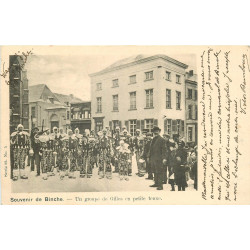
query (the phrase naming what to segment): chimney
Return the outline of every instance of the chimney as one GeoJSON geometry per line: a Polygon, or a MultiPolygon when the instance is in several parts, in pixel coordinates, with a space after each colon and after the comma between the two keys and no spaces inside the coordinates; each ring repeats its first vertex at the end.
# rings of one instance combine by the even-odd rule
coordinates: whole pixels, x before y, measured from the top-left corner
{"type": "Polygon", "coordinates": [[[193,76],[193,70],[191,70],[190,69],[189,74],[190,77],[193,76]]]}

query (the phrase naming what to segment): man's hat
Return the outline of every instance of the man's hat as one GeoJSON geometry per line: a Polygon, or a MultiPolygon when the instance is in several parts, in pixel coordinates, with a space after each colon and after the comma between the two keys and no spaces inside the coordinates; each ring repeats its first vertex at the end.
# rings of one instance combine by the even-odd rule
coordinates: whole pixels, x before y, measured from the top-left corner
{"type": "Polygon", "coordinates": [[[38,127],[34,127],[33,129],[32,127],[32,131],[36,130],[40,130],[39,129],[38,127]]]}
{"type": "Polygon", "coordinates": [[[160,131],[162,130],[158,127],[156,126],[154,126],[152,130],[152,132],[160,131]]]}

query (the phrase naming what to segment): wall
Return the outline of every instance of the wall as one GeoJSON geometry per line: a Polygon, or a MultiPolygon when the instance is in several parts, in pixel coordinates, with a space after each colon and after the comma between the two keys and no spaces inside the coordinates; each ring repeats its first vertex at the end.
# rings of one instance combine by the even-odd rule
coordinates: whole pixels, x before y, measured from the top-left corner
{"type": "MultiPolygon", "coordinates": [[[[164,118],[179,119],[185,120],[185,84],[184,86],[185,69],[159,58],[148,62],[135,65],[100,75],[91,77],[92,117],[104,117],[104,126],[108,126],[110,120],[121,120],[123,126],[126,120],[134,119],[141,120],[154,118],[158,120],[158,124],[163,130],[164,124],[164,118]],[[147,89],[153,89],[154,93],[153,100],[154,98],[154,109],[146,109],[146,97],[145,90],[147,89]],[[137,110],[130,111],[130,100],[129,93],[135,91],[136,91],[137,110]],[[172,89],[172,109],[166,109],[166,88],[172,89]],[[113,112],[113,104],[112,95],[116,95],[117,93],[119,97],[119,112],[113,112]],[[181,110],[176,110],[176,98],[175,91],[177,90],[181,92],[181,110]],[[154,80],[145,81],[145,72],[149,71],[154,70],[154,80]],[[97,104],[96,97],[102,97],[102,113],[97,113],[97,104]],[[166,81],[165,70],[172,72],[172,81],[166,81]],[[136,84],[129,84],[129,76],[136,74],[136,84]],[[119,78],[119,87],[113,88],[112,85],[112,80],[119,78]],[[176,84],[175,79],[175,75],[176,73],[181,75],[181,84],[176,84]],[[102,83],[102,90],[96,90],[96,84],[100,82],[102,83]]],[[[92,127],[95,127],[94,119],[92,119],[92,127]]]]}

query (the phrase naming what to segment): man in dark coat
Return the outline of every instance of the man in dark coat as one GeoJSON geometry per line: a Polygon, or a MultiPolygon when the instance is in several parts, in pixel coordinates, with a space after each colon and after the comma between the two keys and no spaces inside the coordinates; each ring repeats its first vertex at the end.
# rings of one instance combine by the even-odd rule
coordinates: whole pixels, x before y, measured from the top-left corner
{"type": "Polygon", "coordinates": [[[153,187],[157,187],[157,190],[163,190],[163,186],[164,166],[167,162],[166,157],[166,143],[164,139],[160,136],[160,131],[161,131],[159,127],[154,127],[152,131],[154,135],[150,148],[150,154],[149,152],[150,161],[153,173],[154,173],[154,178],[155,184],[150,186],[153,187]]]}
{"type": "Polygon", "coordinates": [[[41,156],[39,155],[40,149],[41,149],[40,144],[37,138],[38,138],[38,135],[42,134],[40,133],[38,127],[34,127],[31,132],[31,147],[33,150],[34,154],[31,158],[31,171],[34,171],[34,165],[36,165],[37,175],[38,176],[40,176],[40,166],[41,156]]]}

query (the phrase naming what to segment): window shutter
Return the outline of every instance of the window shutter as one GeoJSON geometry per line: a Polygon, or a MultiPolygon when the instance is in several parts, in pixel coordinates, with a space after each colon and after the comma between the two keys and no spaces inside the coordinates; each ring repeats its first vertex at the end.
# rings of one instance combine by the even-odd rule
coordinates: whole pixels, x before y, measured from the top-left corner
{"type": "Polygon", "coordinates": [[[184,122],[182,119],[180,125],[181,126],[180,130],[180,134],[183,138],[184,134],[184,122]]]}
{"type": "Polygon", "coordinates": [[[193,108],[192,113],[192,119],[195,119],[195,105],[192,105],[192,110],[193,108]]]}
{"type": "Polygon", "coordinates": [[[115,128],[112,128],[112,121],[109,121],[109,125],[111,131],[112,130],[115,128]]]}
{"type": "Polygon", "coordinates": [[[154,119],[154,120],[153,123],[154,121],[154,126],[158,126],[158,119],[154,119]]]}
{"type": "Polygon", "coordinates": [[[125,125],[127,129],[128,131],[129,129],[129,122],[127,121],[125,121],[125,125]]]}
{"type": "Polygon", "coordinates": [[[164,122],[164,133],[167,133],[167,119],[165,119],[164,122]]]}
{"type": "Polygon", "coordinates": [[[119,121],[118,122],[120,129],[122,129],[122,123],[123,122],[119,121]]]}
{"type": "Polygon", "coordinates": [[[140,120],[137,120],[136,123],[136,127],[137,129],[141,129],[140,124],[140,120]]]}
{"type": "Polygon", "coordinates": [[[141,120],[141,131],[143,131],[144,127],[144,120],[141,120]]]}
{"type": "Polygon", "coordinates": [[[172,129],[174,135],[177,131],[177,121],[176,120],[172,120],[172,129]]]}

